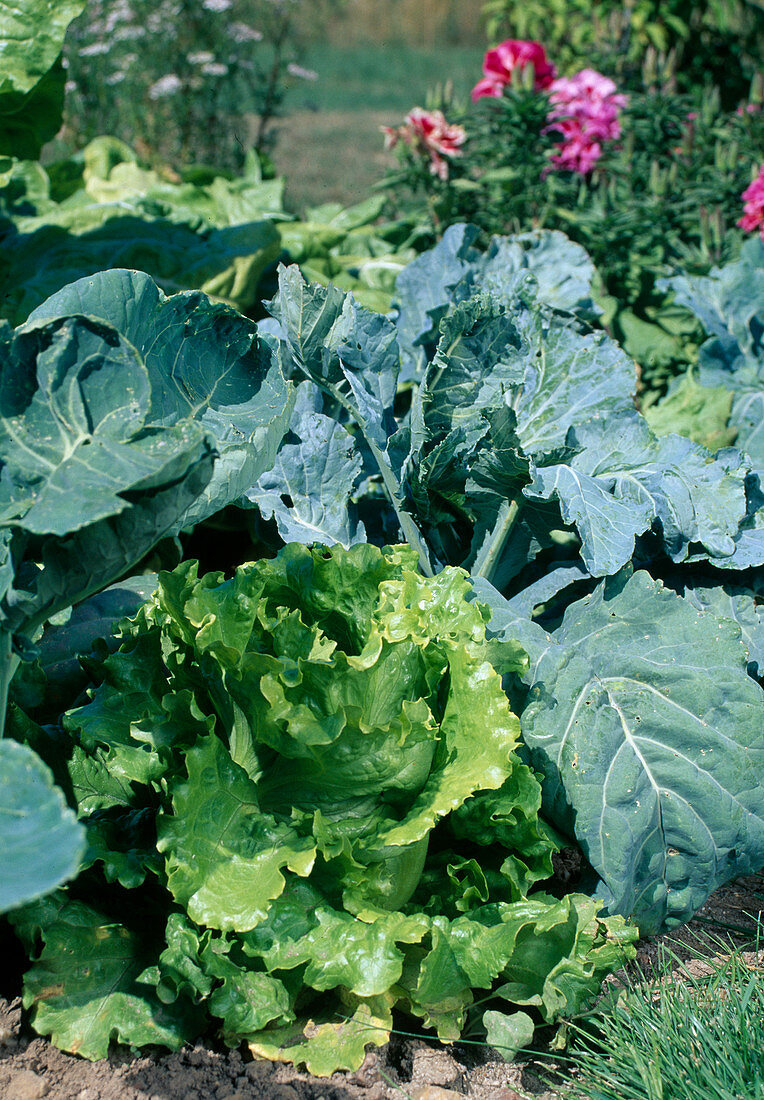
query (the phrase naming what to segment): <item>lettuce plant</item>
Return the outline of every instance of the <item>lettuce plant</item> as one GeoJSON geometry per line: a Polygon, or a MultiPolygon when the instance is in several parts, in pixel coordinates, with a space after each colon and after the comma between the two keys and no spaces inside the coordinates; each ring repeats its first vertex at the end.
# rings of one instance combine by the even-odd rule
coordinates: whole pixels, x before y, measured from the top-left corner
{"type": "Polygon", "coordinates": [[[88,848],[76,889],[17,910],[11,918],[36,960],[25,978],[25,1001],[37,1029],[87,1057],[103,1057],[112,1036],[126,1043],[179,1045],[213,1022],[231,1043],[246,1037],[258,1054],[305,1063],[315,1073],[359,1066],[367,1043],[386,1041],[395,1007],[415,1016],[445,1039],[457,1039],[469,1017],[501,1045],[533,1025],[525,1007],[547,1021],[574,1011],[623,957],[634,934],[620,919],[602,920],[597,902],[575,893],[559,899],[536,888],[551,875],[556,836],[538,817],[541,793],[535,773],[518,758],[519,727],[500,680],[528,667],[518,644],[486,640],[487,608],[473,600],[465,571],[448,567],[425,579],[411,547],[312,549],[293,543],[275,558],[242,566],[228,579],[216,572],[199,577],[194,562],[160,575],[158,591],[121,630],[121,649],[95,670],[101,682],[89,702],[64,716],[68,738],[57,762],[87,830],[88,848]]]}

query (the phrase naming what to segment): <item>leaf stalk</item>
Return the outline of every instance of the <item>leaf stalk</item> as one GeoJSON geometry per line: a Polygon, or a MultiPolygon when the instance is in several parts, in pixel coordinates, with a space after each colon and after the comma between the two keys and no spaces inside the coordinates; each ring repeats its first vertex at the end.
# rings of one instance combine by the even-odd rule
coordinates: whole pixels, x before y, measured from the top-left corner
{"type": "Polygon", "coordinates": [[[502,501],[494,528],[487,542],[481,549],[476,559],[472,574],[491,581],[495,569],[507,545],[520,514],[523,505],[517,498],[502,501]]]}
{"type": "Polygon", "coordinates": [[[19,657],[13,652],[11,631],[6,630],[0,630],[0,739],[4,738],[10,683],[20,662],[19,657]]]}

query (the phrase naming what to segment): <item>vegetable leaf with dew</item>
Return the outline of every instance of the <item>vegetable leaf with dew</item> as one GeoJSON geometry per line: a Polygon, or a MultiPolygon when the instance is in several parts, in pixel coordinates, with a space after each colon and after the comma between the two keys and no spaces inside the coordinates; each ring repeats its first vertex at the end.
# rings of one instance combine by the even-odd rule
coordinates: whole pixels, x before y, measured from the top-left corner
{"type": "Polygon", "coordinates": [[[639,571],[632,578],[617,577],[603,582],[591,596],[569,606],[562,625],[531,667],[529,703],[523,714],[523,735],[536,766],[544,772],[544,805],[554,823],[575,834],[607,890],[610,910],[635,915],[644,934],[688,920],[720,882],[757,869],[764,844],[764,801],[760,780],[764,757],[760,717],[764,693],[746,671],[748,653],[738,625],[712,607],[704,612],[639,571]]]}
{"type": "Polygon", "coordinates": [[[356,518],[352,501],[362,469],[362,459],[349,432],[334,419],[323,414],[320,391],[307,380],[299,386],[288,438],[297,442],[283,441],[273,468],[261,475],[255,486],[244,494],[246,499],[256,504],[265,519],[275,518],[283,542],[317,543],[330,546],[338,543],[346,547],[365,540],[366,534],[363,523],[356,518]]]}

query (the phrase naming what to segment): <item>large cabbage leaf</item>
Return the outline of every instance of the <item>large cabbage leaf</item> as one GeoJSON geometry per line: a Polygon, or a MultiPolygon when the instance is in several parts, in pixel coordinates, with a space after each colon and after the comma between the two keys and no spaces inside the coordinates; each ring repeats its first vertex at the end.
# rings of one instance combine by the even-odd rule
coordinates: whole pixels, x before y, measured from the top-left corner
{"type": "Polygon", "coordinates": [[[0,820],[4,849],[0,881],[0,913],[4,913],[49,892],[77,873],[84,848],[84,830],[65,803],[62,792],[53,785],[50,771],[31,749],[14,741],[0,741],[0,820]]]}
{"type": "Polygon", "coordinates": [[[10,552],[17,585],[5,595],[2,607],[6,629],[27,634],[54,612],[108,585],[135,564],[160,538],[204,518],[238,498],[271,465],[289,421],[292,393],[279,368],[272,345],[245,318],[197,293],[167,299],[146,274],[116,270],[74,283],[49,300],[14,334],[6,325],[1,336],[6,346],[0,392],[0,457],[3,467],[0,521],[12,537],[10,552]],[[44,568],[22,568],[22,555],[31,551],[44,568]],[[29,539],[43,540],[39,547],[29,545],[29,539]]]}
{"type": "Polygon", "coordinates": [[[214,440],[217,456],[213,476],[207,488],[174,524],[173,531],[200,521],[241,496],[274,461],[278,447],[288,427],[293,397],[292,388],[284,378],[271,341],[258,335],[254,326],[228,307],[212,302],[201,292],[188,292],[166,297],[147,274],[116,269],[82,279],[64,288],[33,312],[25,329],[48,320],[79,313],[111,324],[136,350],[148,374],[150,399],[149,420],[167,426],[191,419],[200,424],[214,440]]]}
{"type": "Polygon", "coordinates": [[[719,884],[736,875],[756,870],[764,852],[764,797],[760,780],[764,766],[764,738],[761,722],[764,692],[746,672],[751,649],[729,610],[705,600],[706,611],[653,581],[644,571],[626,580],[620,577],[602,583],[592,595],[569,606],[561,627],[539,647],[529,677],[530,697],[523,714],[523,735],[544,778],[545,809],[559,826],[575,834],[604,884],[611,911],[633,914],[644,934],[687,921],[719,884]]]}
{"type": "Polygon", "coordinates": [[[2,599],[2,628],[28,635],[50,615],[105,586],[130,568],[157,540],[167,533],[203,491],[213,471],[213,446],[201,427],[189,417],[165,424],[150,416],[151,386],[148,372],[135,347],[109,324],[79,316],[32,324],[14,333],[6,326],[0,390],[0,462],[2,466],[0,525],[8,538],[14,579],[2,599]]]}

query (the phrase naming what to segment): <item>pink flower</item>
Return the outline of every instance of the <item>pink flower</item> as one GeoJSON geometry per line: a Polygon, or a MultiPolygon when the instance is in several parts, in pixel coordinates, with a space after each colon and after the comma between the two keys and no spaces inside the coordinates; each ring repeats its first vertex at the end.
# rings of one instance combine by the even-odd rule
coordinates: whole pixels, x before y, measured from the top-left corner
{"type": "Polygon", "coordinates": [[[505,86],[510,85],[514,71],[520,72],[532,64],[534,72],[534,87],[536,91],[548,88],[554,79],[557,70],[548,60],[543,46],[535,41],[507,40],[487,51],[484,57],[483,69],[484,78],[476,84],[472,91],[473,101],[485,96],[500,97],[505,86]]]}
{"type": "Polygon", "coordinates": [[[461,147],[466,139],[466,132],[463,127],[448,123],[440,110],[428,111],[415,106],[409,113],[400,127],[382,127],[385,136],[385,147],[391,149],[401,141],[415,151],[430,157],[430,172],[445,181],[449,173],[448,164],[444,158],[453,158],[463,155],[461,147]]]}
{"type": "Polygon", "coordinates": [[[746,232],[754,232],[759,229],[762,240],[764,240],[764,164],[760,169],[758,175],[742,194],[741,198],[744,202],[744,215],[736,224],[746,232]]]}
{"type": "Polygon", "coordinates": [[[587,174],[602,154],[602,143],[617,139],[621,133],[619,111],[627,104],[627,97],[616,93],[616,86],[613,81],[594,70],[586,69],[569,78],[559,78],[550,85],[550,108],[547,131],[558,131],[562,136],[551,162],[555,168],[587,174]]]}

